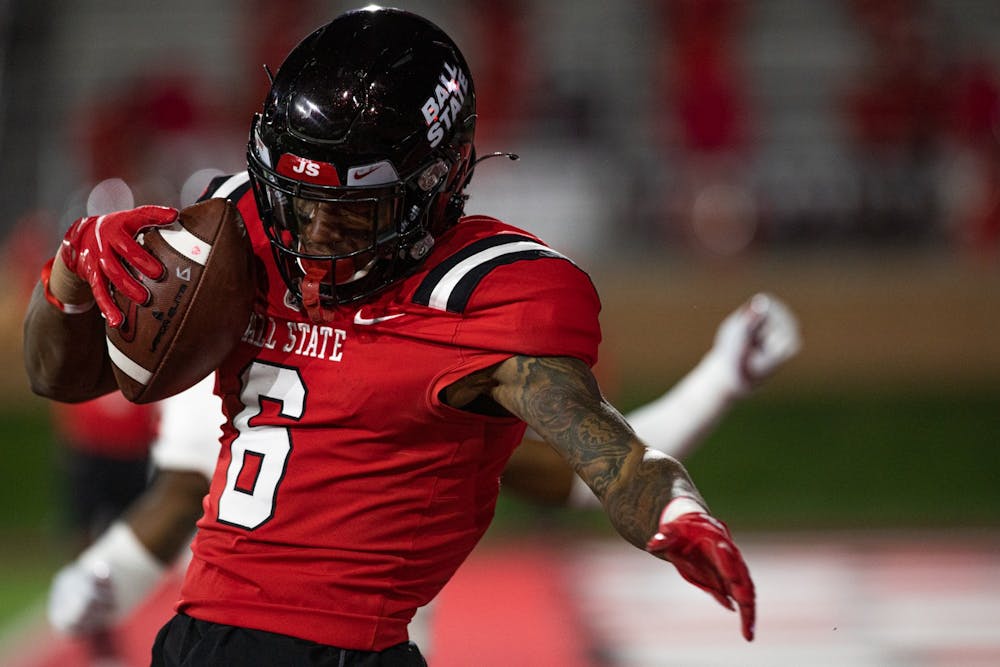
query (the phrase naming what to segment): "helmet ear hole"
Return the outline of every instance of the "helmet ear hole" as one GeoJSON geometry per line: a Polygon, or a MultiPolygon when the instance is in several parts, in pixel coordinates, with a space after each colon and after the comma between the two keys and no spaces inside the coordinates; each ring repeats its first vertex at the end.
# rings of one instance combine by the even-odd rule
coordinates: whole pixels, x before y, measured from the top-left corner
{"type": "Polygon", "coordinates": [[[417,178],[417,187],[424,192],[429,192],[437,186],[446,175],[449,170],[448,164],[442,159],[438,159],[423,171],[417,178]]]}

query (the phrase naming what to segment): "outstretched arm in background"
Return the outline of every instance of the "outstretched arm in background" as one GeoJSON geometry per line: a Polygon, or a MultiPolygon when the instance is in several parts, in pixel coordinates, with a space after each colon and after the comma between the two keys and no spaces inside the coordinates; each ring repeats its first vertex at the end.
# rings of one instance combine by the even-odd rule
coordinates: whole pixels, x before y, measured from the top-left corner
{"type": "MultiPolygon", "coordinates": [[[[727,317],[718,328],[713,346],[696,367],[665,394],[625,415],[626,420],[641,440],[649,447],[681,459],[699,446],[710,431],[738,400],[748,395],[798,352],[801,342],[797,320],[788,307],[773,295],[759,292],[727,317]]],[[[532,500],[584,508],[601,508],[600,501],[581,478],[573,474],[564,461],[548,444],[536,439],[526,438],[514,453],[504,473],[504,487],[532,500]]]]}

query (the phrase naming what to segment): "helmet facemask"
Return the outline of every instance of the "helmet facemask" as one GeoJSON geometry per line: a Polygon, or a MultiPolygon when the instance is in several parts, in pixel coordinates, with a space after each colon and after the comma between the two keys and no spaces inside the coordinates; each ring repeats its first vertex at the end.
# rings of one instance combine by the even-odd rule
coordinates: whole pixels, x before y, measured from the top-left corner
{"type": "MultiPolygon", "coordinates": [[[[339,186],[308,183],[280,174],[265,163],[267,155],[258,155],[252,143],[247,159],[257,203],[280,272],[292,295],[315,321],[328,321],[332,315],[327,309],[334,305],[354,302],[376,293],[420,263],[434,243],[427,226],[433,205],[441,199],[452,166],[444,157],[437,157],[407,180],[398,179],[389,161],[377,162],[381,169],[395,177],[391,182],[370,186],[339,186]]],[[[373,168],[369,166],[349,169],[349,173],[365,173],[373,168]]]]}

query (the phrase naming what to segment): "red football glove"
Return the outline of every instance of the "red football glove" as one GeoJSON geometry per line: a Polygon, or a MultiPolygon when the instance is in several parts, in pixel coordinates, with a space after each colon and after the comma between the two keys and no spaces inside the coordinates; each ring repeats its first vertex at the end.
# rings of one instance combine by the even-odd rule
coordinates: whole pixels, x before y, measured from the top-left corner
{"type": "MultiPolygon", "coordinates": [[[[658,531],[647,543],[647,550],[655,555],[673,563],[683,578],[712,595],[718,602],[728,609],[734,610],[734,601],[740,612],[743,636],[748,641],[753,640],[755,620],[755,589],[747,567],[725,524],[703,511],[690,511],[671,517],[665,508],[658,531]]],[[[684,500],[693,504],[694,500],[678,499],[684,500]]]]}
{"type": "Polygon", "coordinates": [[[64,237],[60,250],[60,258],[65,266],[89,284],[95,300],[110,326],[118,327],[125,317],[111,297],[109,284],[133,301],[143,304],[150,297],[146,288],[123,266],[123,262],[150,279],[161,279],[165,270],[161,263],[141,246],[134,238],[139,232],[148,227],[169,225],[177,219],[178,211],[172,208],[156,206],[142,206],[135,209],[79,219],[72,224],[64,237]]]}

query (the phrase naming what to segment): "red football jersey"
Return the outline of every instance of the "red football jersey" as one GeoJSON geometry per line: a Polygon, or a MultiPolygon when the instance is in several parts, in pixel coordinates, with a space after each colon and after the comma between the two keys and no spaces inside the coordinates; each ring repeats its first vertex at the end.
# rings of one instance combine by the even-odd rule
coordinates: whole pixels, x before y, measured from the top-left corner
{"type": "Polygon", "coordinates": [[[517,354],[573,356],[594,364],[600,338],[598,297],[586,273],[529,234],[488,217],[469,216],[438,240],[422,269],[365,302],[337,308],[335,320],[318,326],[289,302],[243,174],[228,181],[213,194],[237,199],[258,255],[266,267],[258,307],[241,345],[217,373],[226,417],[221,450],[178,609],[196,618],[281,633],[349,649],[379,650],[407,639],[406,626],[417,608],[435,596],[474,547],[491,522],[503,467],[526,427],[514,417],[490,417],[454,409],[440,402],[441,391],[459,378],[517,354]]]}

